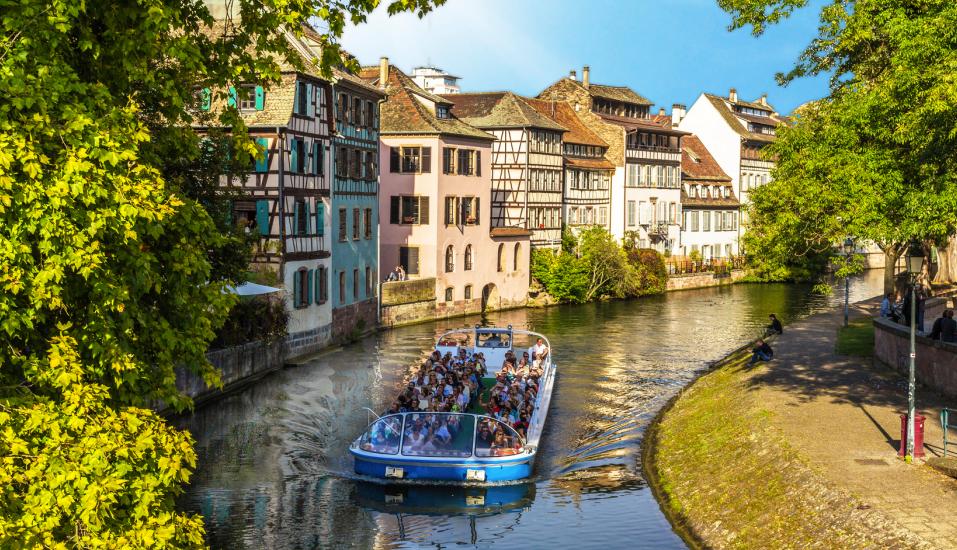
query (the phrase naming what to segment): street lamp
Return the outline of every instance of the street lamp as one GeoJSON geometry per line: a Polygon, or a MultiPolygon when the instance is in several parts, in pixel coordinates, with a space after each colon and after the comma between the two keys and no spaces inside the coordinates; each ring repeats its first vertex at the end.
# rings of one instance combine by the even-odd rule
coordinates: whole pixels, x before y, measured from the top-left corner
{"type": "Polygon", "coordinates": [[[906,255],[906,264],[911,286],[910,321],[910,354],[908,386],[908,417],[906,451],[906,460],[910,461],[914,455],[915,409],[915,369],[916,347],[917,299],[916,290],[918,280],[920,276],[923,263],[923,251],[918,242],[911,242],[906,255]]]}
{"type": "MultiPolygon", "coordinates": [[[[849,275],[845,274],[845,293],[844,316],[844,328],[848,327],[849,321],[849,275]]],[[[848,237],[844,240],[843,247],[846,260],[845,268],[847,268],[850,262],[850,258],[854,251],[855,245],[853,238],[848,237]]]]}

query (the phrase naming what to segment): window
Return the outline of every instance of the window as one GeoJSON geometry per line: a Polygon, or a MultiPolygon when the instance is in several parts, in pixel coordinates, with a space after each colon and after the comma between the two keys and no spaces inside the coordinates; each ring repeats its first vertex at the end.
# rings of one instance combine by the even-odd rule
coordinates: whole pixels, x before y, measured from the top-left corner
{"type": "Polygon", "coordinates": [[[445,225],[448,226],[458,225],[459,221],[459,199],[454,196],[447,196],[445,199],[445,225]]]}
{"type": "Polygon", "coordinates": [[[463,197],[461,201],[462,213],[462,220],[465,225],[473,226],[480,224],[479,211],[479,197],[463,197]]]}
{"type": "Polygon", "coordinates": [[[390,147],[390,171],[393,173],[431,173],[431,147],[409,146],[411,147],[390,147]]]}
{"type": "Polygon", "coordinates": [[[294,114],[307,115],[309,110],[308,106],[310,98],[309,93],[311,86],[304,82],[296,82],[295,101],[295,105],[294,114]]]}
{"type": "Polygon", "coordinates": [[[504,247],[504,243],[500,243],[498,248],[497,261],[497,272],[504,272],[505,268],[504,247]]]}
{"type": "Polygon", "coordinates": [[[352,240],[360,240],[360,209],[354,208],[352,211],[352,240]]]}
{"type": "Polygon", "coordinates": [[[345,272],[340,270],[339,275],[339,279],[338,283],[339,287],[339,300],[340,304],[344,304],[346,300],[345,295],[345,272]]]}
{"type": "Polygon", "coordinates": [[[264,89],[260,86],[250,85],[242,85],[237,88],[233,89],[236,96],[230,98],[232,104],[238,103],[239,110],[262,110],[264,107],[264,89]]]}
{"type": "Polygon", "coordinates": [[[365,298],[370,298],[373,294],[373,280],[371,271],[371,267],[365,267],[365,298]]]}
{"type": "Polygon", "coordinates": [[[359,299],[359,269],[353,269],[353,297],[355,301],[359,299]]]}
{"type": "Polygon", "coordinates": [[[304,199],[296,199],[294,209],[295,235],[305,235],[308,233],[309,225],[309,214],[308,205],[304,199]]]}
{"type": "Polygon", "coordinates": [[[361,98],[357,97],[353,99],[353,124],[360,127],[366,125],[365,116],[363,109],[363,103],[361,98]]]}
{"type": "Polygon", "coordinates": [[[456,173],[459,175],[470,175],[472,172],[472,151],[463,149],[457,150],[457,160],[456,173]]]}
{"type": "Polygon", "coordinates": [[[699,211],[691,211],[691,231],[695,232],[699,231],[699,211]]]}
{"type": "Polygon", "coordinates": [[[296,173],[304,173],[307,159],[306,154],[305,141],[300,138],[294,138],[291,143],[290,154],[290,171],[296,173]]]}
{"type": "Polygon", "coordinates": [[[472,299],[472,285],[466,285],[464,288],[464,299],[468,300],[472,299]]]}
{"type": "Polygon", "coordinates": [[[599,215],[598,224],[604,226],[608,224],[608,207],[599,207],[599,215]]]}
{"type": "Polygon", "coordinates": [[[399,248],[399,263],[403,268],[407,275],[419,275],[419,251],[417,247],[407,247],[403,246],[399,248]]]}
{"type": "Polygon", "coordinates": [[[364,211],[364,238],[368,240],[372,239],[373,234],[372,221],[372,209],[367,207],[364,211]]]}
{"type": "Polygon", "coordinates": [[[455,260],[454,249],[452,245],[448,245],[446,249],[445,254],[445,272],[450,273],[454,272],[455,264],[454,266],[455,260]]]}
{"type": "Polygon", "coordinates": [[[464,271],[471,271],[473,266],[473,250],[472,245],[468,244],[465,249],[464,262],[464,271]]]}
{"type": "Polygon", "coordinates": [[[569,212],[569,225],[579,225],[579,211],[578,207],[570,207],[569,212]]]}
{"type": "Polygon", "coordinates": [[[321,304],[325,303],[328,299],[328,269],[321,265],[316,272],[316,303],[321,304]]]}
{"type": "Polygon", "coordinates": [[[451,287],[447,287],[445,290],[445,301],[448,302],[452,302],[453,300],[454,289],[451,287]]]}
{"type": "Polygon", "coordinates": [[[436,104],[436,114],[437,118],[444,119],[450,118],[450,108],[448,105],[444,105],[436,104]]]}
{"type": "Polygon", "coordinates": [[[350,122],[349,111],[349,96],[344,93],[339,93],[336,113],[336,117],[337,121],[345,123],[350,122]]]}
{"type": "Polygon", "coordinates": [[[392,196],[390,207],[390,223],[400,225],[429,225],[429,196],[392,196]]]}
{"type": "Polygon", "coordinates": [[[711,231],[711,212],[705,210],[702,214],[702,231],[711,231]]]}
{"type": "Polygon", "coordinates": [[[636,223],[636,202],[633,200],[628,200],[627,203],[627,220],[628,226],[633,227],[636,223]]]}
{"type": "Polygon", "coordinates": [[[341,207],[338,211],[338,239],[341,243],[347,240],[347,227],[348,223],[347,216],[347,209],[341,207]]]}
{"type": "Polygon", "coordinates": [[[443,174],[453,174],[455,171],[455,148],[445,147],[443,150],[443,174]]]}
{"type": "Polygon", "coordinates": [[[305,268],[301,268],[294,274],[294,289],[293,293],[294,301],[294,307],[299,309],[308,307],[312,300],[312,271],[305,268]]]}
{"type": "Polygon", "coordinates": [[[519,269],[521,258],[521,247],[520,243],[515,243],[513,254],[513,271],[518,271],[519,269]]]}
{"type": "Polygon", "coordinates": [[[268,172],[269,166],[269,142],[267,138],[261,137],[255,137],[254,141],[261,156],[258,156],[255,161],[255,171],[258,173],[263,173],[268,172]]]}
{"type": "Polygon", "coordinates": [[[365,101],[365,109],[366,113],[365,116],[366,126],[374,128],[376,126],[375,121],[375,104],[371,101],[365,101]]]}

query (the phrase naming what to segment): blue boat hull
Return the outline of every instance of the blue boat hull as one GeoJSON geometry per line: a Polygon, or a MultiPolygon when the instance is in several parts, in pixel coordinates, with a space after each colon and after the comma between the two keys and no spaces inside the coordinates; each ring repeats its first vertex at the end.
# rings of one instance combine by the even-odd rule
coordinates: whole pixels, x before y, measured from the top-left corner
{"type": "Polygon", "coordinates": [[[485,482],[514,481],[530,477],[532,470],[531,456],[514,461],[493,463],[471,462],[446,463],[438,462],[422,462],[410,461],[406,456],[391,462],[386,459],[379,459],[371,460],[354,452],[355,471],[357,474],[380,478],[387,478],[385,470],[388,466],[402,468],[404,480],[430,480],[468,482],[467,471],[472,470],[481,470],[485,472],[485,482]]]}

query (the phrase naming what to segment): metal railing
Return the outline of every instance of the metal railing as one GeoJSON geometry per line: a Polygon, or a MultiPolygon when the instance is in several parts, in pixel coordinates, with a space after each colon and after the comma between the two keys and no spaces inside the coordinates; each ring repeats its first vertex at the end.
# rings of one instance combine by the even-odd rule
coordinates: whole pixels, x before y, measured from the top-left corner
{"type": "Polygon", "coordinates": [[[711,258],[698,261],[694,261],[689,259],[672,259],[666,260],[666,266],[669,275],[680,275],[700,273],[713,273],[717,275],[730,275],[732,270],[741,269],[745,264],[745,256],[736,256],[728,258],[711,258]]]}
{"type": "Polygon", "coordinates": [[[948,445],[957,445],[957,442],[948,442],[948,432],[950,429],[957,430],[957,424],[950,424],[950,413],[957,413],[957,410],[942,408],[940,416],[941,424],[943,435],[943,456],[947,458],[948,445]]]}

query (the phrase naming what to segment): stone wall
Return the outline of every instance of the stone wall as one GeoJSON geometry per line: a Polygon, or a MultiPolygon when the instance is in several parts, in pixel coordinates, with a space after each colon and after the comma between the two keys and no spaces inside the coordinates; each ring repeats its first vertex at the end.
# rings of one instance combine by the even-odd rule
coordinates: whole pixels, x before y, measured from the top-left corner
{"type": "Polygon", "coordinates": [[[240,346],[208,352],[206,356],[215,369],[220,370],[223,390],[208,387],[201,377],[184,368],[176,368],[176,385],[179,390],[199,403],[224,392],[229,391],[261,377],[268,373],[282,368],[287,355],[287,348],[284,342],[268,345],[257,341],[240,346]]]}
{"type": "MultiPolygon", "coordinates": [[[[916,381],[952,399],[957,399],[957,344],[940,342],[918,335],[916,339],[916,381]]],[[[895,323],[887,319],[879,318],[874,320],[875,334],[875,357],[879,360],[905,375],[909,372],[910,350],[909,327],[895,323]]],[[[929,329],[934,319],[928,315],[929,310],[925,310],[925,328],[929,329]]]]}
{"type": "Polygon", "coordinates": [[[356,336],[361,336],[373,331],[376,327],[378,317],[377,302],[374,298],[333,309],[332,336],[332,342],[340,342],[348,340],[356,336]]]}
{"type": "Polygon", "coordinates": [[[725,275],[717,276],[713,273],[701,273],[669,276],[666,287],[666,291],[674,291],[718,286],[735,283],[743,279],[746,273],[744,270],[733,270],[730,275],[725,275]]]}
{"type": "Polygon", "coordinates": [[[315,353],[326,347],[332,343],[332,325],[325,325],[309,330],[303,331],[288,335],[286,340],[288,357],[292,358],[315,353]]]}
{"type": "Polygon", "coordinates": [[[404,281],[386,282],[382,284],[381,297],[381,304],[384,306],[391,306],[407,304],[426,301],[434,301],[436,297],[435,294],[436,278],[432,277],[404,281]]]}

